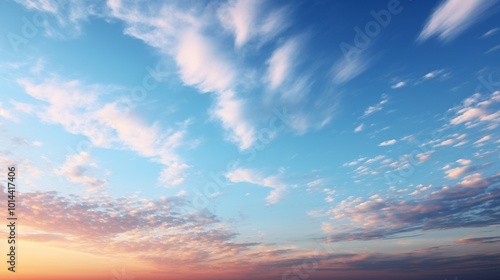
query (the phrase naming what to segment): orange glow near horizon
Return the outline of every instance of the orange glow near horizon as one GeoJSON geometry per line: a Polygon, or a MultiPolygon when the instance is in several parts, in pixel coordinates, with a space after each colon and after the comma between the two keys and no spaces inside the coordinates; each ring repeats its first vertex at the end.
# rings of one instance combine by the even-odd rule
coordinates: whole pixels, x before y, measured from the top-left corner
{"type": "Polygon", "coordinates": [[[16,272],[12,273],[5,267],[0,272],[2,279],[7,276],[7,279],[45,279],[75,279],[79,278],[84,279],[111,279],[113,276],[113,272],[120,272],[121,268],[126,265],[128,271],[136,271],[135,264],[128,264],[125,260],[109,257],[99,256],[92,254],[75,251],[70,249],[66,249],[57,244],[45,243],[38,243],[25,241],[19,245],[17,255],[16,272]]]}
{"type": "Polygon", "coordinates": [[[24,241],[18,248],[17,256],[16,271],[15,273],[8,271],[6,265],[0,272],[0,279],[25,280],[64,280],[84,280],[82,279],[101,280],[154,279],[205,279],[209,278],[218,279],[230,279],[235,275],[244,273],[243,271],[233,270],[229,268],[225,270],[217,269],[200,265],[204,270],[197,270],[195,265],[184,266],[163,264],[160,271],[149,263],[140,261],[133,257],[115,256],[101,256],[94,254],[64,248],[64,244],[48,242],[40,243],[36,242],[24,241]]]}

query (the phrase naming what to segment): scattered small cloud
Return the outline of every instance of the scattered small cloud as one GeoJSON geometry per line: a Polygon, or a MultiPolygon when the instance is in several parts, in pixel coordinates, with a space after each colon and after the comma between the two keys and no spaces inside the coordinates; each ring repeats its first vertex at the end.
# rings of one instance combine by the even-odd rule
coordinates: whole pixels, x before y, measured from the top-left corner
{"type": "Polygon", "coordinates": [[[449,169],[445,171],[447,180],[448,179],[456,179],[467,173],[474,171],[476,168],[472,166],[467,165],[467,166],[458,167],[449,169]]]}
{"type": "Polygon", "coordinates": [[[480,188],[488,186],[490,183],[488,180],[483,178],[481,174],[482,173],[473,173],[475,174],[468,175],[463,178],[462,181],[457,184],[459,186],[469,188],[480,188]]]}
{"type": "Polygon", "coordinates": [[[40,147],[44,145],[43,142],[39,141],[33,141],[32,144],[34,146],[40,147]]]}
{"type": "Polygon", "coordinates": [[[393,89],[401,88],[406,86],[406,82],[402,81],[399,82],[391,86],[392,90],[393,89]]]}
{"type": "Polygon", "coordinates": [[[423,76],[422,78],[426,80],[435,78],[440,74],[444,72],[444,70],[442,69],[438,70],[435,70],[428,73],[423,76]]]}
{"type": "Polygon", "coordinates": [[[363,131],[363,130],[365,126],[362,122],[361,124],[357,126],[354,130],[355,134],[356,133],[363,131]]]}
{"type": "Polygon", "coordinates": [[[451,139],[446,139],[448,140],[445,140],[435,145],[435,147],[439,147],[452,145],[454,142],[455,144],[455,140],[451,139]]]}
{"type": "Polygon", "coordinates": [[[419,161],[417,162],[423,162],[428,161],[431,157],[431,156],[434,152],[435,151],[430,151],[428,152],[420,153],[416,155],[417,160],[419,161]]]}
{"type": "Polygon", "coordinates": [[[388,95],[384,94],[382,94],[382,100],[378,103],[374,105],[368,107],[365,111],[362,117],[366,117],[382,110],[384,106],[384,105],[388,103],[389,99],[388,95]]]}
{"type": "Polygon", "coordinates": [[[456,162],[462,165],[470,165],[472,161],[467,159],[458,159],[456,162]]]}
{"type": "Polygon", "coordinates": [[[379,146],[389,146],[393,145],[397,143],[397,140],[395,139],[390,139],[392,140],[387,140],[380,143],[379,146]]]}
{"type": "Polygon", "coordinates": [[[10,120],[15,121],[13,120],[17,120],[16,119],[10,110],[8,110],[3,107],[2,108],[2,104],[0,101],[0,117],[10,120]]]}

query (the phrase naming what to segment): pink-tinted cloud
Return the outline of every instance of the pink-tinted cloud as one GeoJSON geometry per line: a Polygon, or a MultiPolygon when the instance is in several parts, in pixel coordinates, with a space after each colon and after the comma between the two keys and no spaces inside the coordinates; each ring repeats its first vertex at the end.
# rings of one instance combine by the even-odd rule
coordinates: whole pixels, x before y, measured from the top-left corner
{"type": "Polygon", "coordinates": [[[185,208],[186,202],[180,197],[152,199],[140,199],[131,197],[115,198],[105,196],[94,196],[86,198],[74,196],[64,197],[53,191],[45,192],[23,193],[17,210],[22,214],[26,237],[34,242],[53,242],[75,250],[104,255],[122,254],[131,256],[157,264],[165,263],[191,265],[215,262],[234,257],[258,244],[255,243],[240,243],[232,241],[236,234],[230,231],[227,226],[212,214],[206,211],[190,212],[185,208]]]}
{"type": "Polygon", "coordinates": [[[466,177],[460,182],[452,186],[444,186],[431,192],[429,188],[425,187],[417,189],[412,199],[404,199],[390,193],[384,196],[380,195],[374,195],[367,199],[350,197],[340,202],[326,212],[337,226],[330,229],[331,234],[325,239],[330,242],[350,240],[367,240],[393,237],[400,233],[421,230],[442,229],[485,226],[497,224],[500,220],[500,213],[494,209],[500,208],[500,174],[484,178],[478,173],[466,177]],[[423,196],[416,195],[424,192],[423,196]]]}

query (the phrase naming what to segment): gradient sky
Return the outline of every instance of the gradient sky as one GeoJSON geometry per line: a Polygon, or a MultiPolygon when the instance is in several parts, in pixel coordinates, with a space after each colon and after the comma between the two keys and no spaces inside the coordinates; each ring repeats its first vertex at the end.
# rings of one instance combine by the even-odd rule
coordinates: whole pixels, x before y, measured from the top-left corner
{"type": "MultiPolygon", "coordinates": [[[[500,144],[500,0],[263,1],[91,1],[21,0],[0,2],[0,157],[3,218],[6,214],[6,166],[16,165],[18,170],[18,262],[16,274],[6,271],[7,238],[0,238],[2,279],[301,279],[494,279],[500,272],[500,173],[498,164],[500,144]]],[[[7,227],[0,228],[0,234],[7,237],[7,227]]]]}

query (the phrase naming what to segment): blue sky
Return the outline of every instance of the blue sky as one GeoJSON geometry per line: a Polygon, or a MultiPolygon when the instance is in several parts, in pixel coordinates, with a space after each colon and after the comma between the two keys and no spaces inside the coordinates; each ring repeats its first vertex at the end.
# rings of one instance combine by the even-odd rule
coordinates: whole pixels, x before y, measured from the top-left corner
{"type": "MultiPolygon", "coordinates": [[[[64,244],[72,239],[74,252],[90,252],[99,245],[88,240],[86,230],[72,223],[72,215],[85,217],[87,223],[102,223],[111,228],[102,238],[115,244],[105,248],[106,256],[117,252],[115,245],[127,247],[122,256],[147,256],[147,262],[158,274],[176,269],[157,264],[176,258],[176,251],[133,251],[131,238],[145,240],[145,249],[181,243],[182,262],[215,274],[223,264],[227,276],[249,263],[256,269],[244,268],[244,275],[280,278],[293,265],[308,259],[317,244],[336,250],[322,250],[318,268],[307,272],[308,277],[347,277],[346,271],[359,271],[359,277],[376,270],[378,277],[399,276],[402,271],[370,265],[369,260],[407,260],[437,255],[414,269],[430,270],[423,276],[468,275],[476,270],[465,265],[483,261],[485,276],[495,269],[488,260],[499,261],[499,183],[500,26],[498,1],[321,1],[21,1],[1,3],[0,79],[0,165],[18,165],[20,192],[30,198],[21,204],[32,243],[64,244]],[[41,215],[40,207],[67,213],[69,219],[41,215]],[[440,259],[460,258],[439,268],[440,259]]],[[[150,272],[130,267],[137,277],[150,272]]],[[[187,279],[195,276],[186,271],[178,273],[187,279]]]]}

